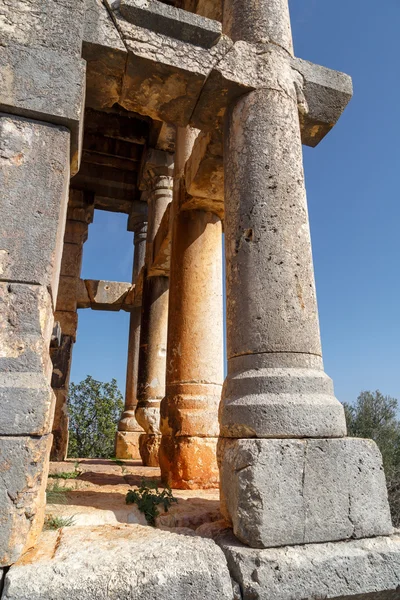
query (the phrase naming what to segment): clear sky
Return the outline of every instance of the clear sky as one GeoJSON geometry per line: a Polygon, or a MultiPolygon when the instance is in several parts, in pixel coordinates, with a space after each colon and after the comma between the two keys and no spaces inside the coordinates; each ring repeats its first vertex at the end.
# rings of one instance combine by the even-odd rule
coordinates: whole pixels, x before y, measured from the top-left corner
{"type": "MultiPolygon", "coordinates": [[[[400,93],[399,42],[400,0],[290,0],[296,56],[353,75],[354,97],[337,126],[316,149],[304,148],[304,157],[323,348],[326,372],[333,378],[337,397],[342,401],[353,401],[361,390],[376,389],[400,399],[400,209],[399,194],[400,158],[400,93]]],[[[106,313],[83,310],[79,312],[78,340],[74,352],[72,380],[78,381],[88,374],[105,382],[115,376],[124,392],[129,316],[125,313],[106,313]]],[[[96,211],[84,252],[83,278],[130,281],[132,262],[132,234],[126,232],[126,216],[96,211]]]]}

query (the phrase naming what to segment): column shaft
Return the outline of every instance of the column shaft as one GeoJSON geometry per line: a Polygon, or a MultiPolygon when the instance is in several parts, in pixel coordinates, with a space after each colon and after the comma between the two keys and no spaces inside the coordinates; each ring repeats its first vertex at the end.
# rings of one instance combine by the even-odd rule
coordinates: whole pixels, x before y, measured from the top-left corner
{"type": "MultiPolygon", "coordinates": [[[[141,305],[134,306],[130,314],[130,320],[127,365],[126,387],[125,400],[125,408],[118,425],[118,430],[116,436],[116,457],[122,459],[140,459],[139,444],[139,438],[143,431],[136,419],[135,415],[135,411],[137,404],[137,388],[139,353],[141,316],[141,305]]],[[[140,222],[134,228],[134,254],[132,280],[133,285],[137,283],[138,276],[145,263],[147,228],[147,222],[140,222]]]]}
{"type": "Polygon", "coordinates": [[[184,173],[185,165],[192,152],[193,145],[199,132],[190,128],[182,128],[177,131],[174,183],[174,197],[171,214],[173,221],[172,229],[167,356],[166,394],[161,404],[161,428],[163,436],[160,451],[160,463],[163,482],[175,488],[192,489],[217,486],[219,479],[216,457],[216,447],[218,435],[218,412],[223,376],[222,258],[222,225],[218,216],[203,210],[181,211],[180,203],[184,189],[184,173]]]}
{"type": "Polygon", "coordinates": [[[160,427],[160,403],[165,394],[165,380],[168,308],[168,297],[169,279],[164,276],[147,276],[147,272],[151,264],[154,239],[164,213],[172,199],[172,177],[165,175],[158,175],[153,172],[148,187],[148,229],[143,290],[137,392],[138,402],[135,413],[138,423],[142,426],[146,433],[140,437],[140,454],[145,465],[152,466],[158,466],[158,453],[161,436],[160,427]]]}

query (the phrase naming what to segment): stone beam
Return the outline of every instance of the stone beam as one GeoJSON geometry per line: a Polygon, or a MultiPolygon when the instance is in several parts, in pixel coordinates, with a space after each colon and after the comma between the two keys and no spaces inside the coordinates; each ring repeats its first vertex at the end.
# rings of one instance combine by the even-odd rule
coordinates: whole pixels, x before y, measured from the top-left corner
{"type": "Polygon", "coordinates": [[[82,52],[82,56],[86,61],[87,65],[86,88],[86,106],[100,110],[112,106],[119,101],[127,57],[127,51],[115,26],[102,0],[87,0],[85,18],[85,23],[82,52]]]}
{"type": "Polygon", "coordinates": [[[129,311],[133,308],[134,287],[131,283],[125,282],[120,282],[84,279],[78,287],[77,309],[90,308],[94,310],[111,311],[117,311],[122,310],[129,311]]]}
{"type": "MultiPolygon", "coordinates": [[[[243,41],[237,41],[233,47],[213,69],[206,81],[190,122],[192,126],[205,131],[212,131],[218,123],[222,123],[227,106],[246,93],[268,86],[272,82],[268,59],[269,50],[243,41]]],[[[291,58],[291,66],[297,77],[295,77],[301,128],[302,143],[315,147],[335,125],[352,96],[352,80],[348,75],[295,58],[291,58]]]]}
{"type": "Polygon", "coordinates": [[[143,3],[122,2],[120,9],[117,2],[106,0],[122,38],[128,50],[128,59],[120,103],[126,109],[148,115],[154,119],[168,122],[183,126],[188,124],[205,81],[213,66],[219,62],[232,44],[226,36],[220,35],[220,25],[212,20],[178,11],[179,18],[174,25],[172,15],[161,20],[158,12],[162,9],[159,2],[146,2],[146,19],[147,27],[153,25],[157,31],[145,28],[129,22],[127,17],[132,18],[132,10],[137,12],[143,3]],[[182,27],[182,22],[194,16],[197,27],[182,27]],[[211,39],[218,40],[210,47],[211,39]],[[179,37],[171,37],[172,33],[179,37]]]}

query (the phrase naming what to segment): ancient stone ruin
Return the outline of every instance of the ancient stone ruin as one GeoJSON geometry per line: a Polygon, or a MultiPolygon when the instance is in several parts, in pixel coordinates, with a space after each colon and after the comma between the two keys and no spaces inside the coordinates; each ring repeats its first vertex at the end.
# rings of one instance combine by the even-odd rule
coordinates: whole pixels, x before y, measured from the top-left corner
{"type": "Polygon", "coordinates": [[[134,0],[1,0],[0,5],[0,410],[0,558],[1,600],[72,599],[228,599],[297,600],[323,598],[390,600],[400,598],[400,536],[393,532],[380,453],[373,441],[347,438],[344,412],[323,369],[301,145],[316,147],[336,123],[352,95],[351,77],[294,56],[287,0],[223,0],[134,0]],[[140,459],[147,468],[160,467],[162,481],[176,490],[220,489],[221,519],[192,531],[173,531],[128,524],[55,532],[48,548],[41,541],[49,460],[64,461],[68,443],[67,393],[72,353],[78,324],[78,309],[130,311],[126,402],[116,436],[116,456],[121,459],[140,459]],[[95,209],[128,214],[128,229],[134,233],[134,265],[131,283],[80,279],[84,244],[95,209]],[[226,297],[228,375],[223,383],[222,233],[225,237],[226,297]]]}

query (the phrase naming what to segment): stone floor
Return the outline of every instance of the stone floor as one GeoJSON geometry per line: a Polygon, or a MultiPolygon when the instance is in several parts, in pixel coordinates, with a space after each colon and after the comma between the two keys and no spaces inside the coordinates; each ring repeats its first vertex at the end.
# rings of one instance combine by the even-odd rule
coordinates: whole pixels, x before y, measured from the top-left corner
{"type": "MultiPolygon", "coordinates": [[[[72,526],[116,525],[121,523],[147,525],[146,520],[136,505],[126,505],[125,498],[128,491],[139,487],[143,481],[145,485],[156,482],[163,488],[160,481],[160,469],[151,467],[143,467],[140,461],[117,461],[101,459],[69,459],[64,462],[50,464],[46,513],[47,517],[71,518],[72,526]],[[77,478],[69,479],[56,478],[58,474],[78,472],[77,478]]],[[[219,490],[174,490],[173,495],[178,499],[178,503],[172,505],[166,514],[160,506],[160,514],[156,521],[156,527],[163,529],[187,528],[193,532],[202,525],[222,519],[219,509],[219,490]]]]}

